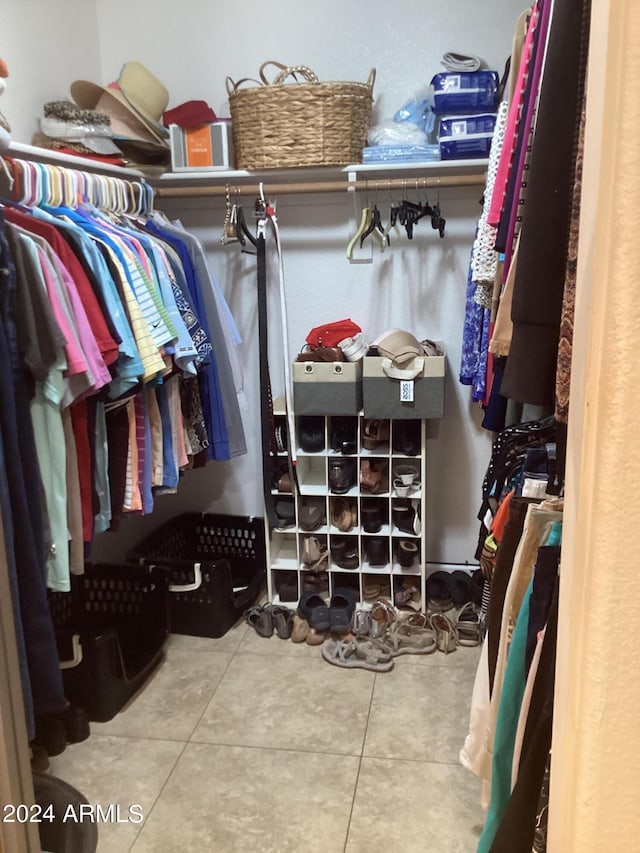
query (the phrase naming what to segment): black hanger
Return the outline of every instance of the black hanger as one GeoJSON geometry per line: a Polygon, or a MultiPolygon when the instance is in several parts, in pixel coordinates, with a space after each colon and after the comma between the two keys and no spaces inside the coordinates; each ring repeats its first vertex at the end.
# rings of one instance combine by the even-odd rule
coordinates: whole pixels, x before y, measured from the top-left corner
{"type": "Polygon", "coordinates": [[[249,239],[253,246],[257,246],[257,239],[251,232],[247,226],[243,208],[239,205],[237,205],[236,216],[236,237],[243,248],[246,246],[246,241],[245,237],[249,239]]]}
{"type": "Polygon", "coordinates": [[[380,233],[375,236],[384,243],[385,236],[387,245],[390,245],[389,236],[385,232],[381,219],[380,213],[376,205],[374,204],[371,210],[371,222],[360,238],[360,248],[362,248],[365,239],[376,231],[380,233]]]}

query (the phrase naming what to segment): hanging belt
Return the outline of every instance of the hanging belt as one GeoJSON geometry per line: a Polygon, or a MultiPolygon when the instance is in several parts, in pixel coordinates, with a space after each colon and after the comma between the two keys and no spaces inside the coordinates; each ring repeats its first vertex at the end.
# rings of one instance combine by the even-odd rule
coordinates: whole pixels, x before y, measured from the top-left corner
{"type": "Polygon", "coordinates": [[[283,341],[285,396],[285,409],[288,437],[287,446],[288,450],[287,461],[294,496],[300,493],[296,470],[295,429],[293,409],[291,376],[289,355],[284,270],[280,237],[275,208],[265,203],[257,230],[258,236],[256,242],[257,254],[258,305],[261,406],[261,425],[263,468],[263,488],[265,507],[269,525],[272,529],[278,526],[278,518],[272,493],[273,475],[273,461],[276,450],[274,435],[273,412],[268,362],[268,319],[267,298],[266,243],[265,234],[267,221],[271,224],[278,256],[278,264],[281,318],[283,341]]]}
{"type": "Polygon", "coordinates": [[[295,469],[297,462],[295,438],[295,430],[291,374],[288,340],[289,338],[286,305],[284,270],[281,243],[275,208],[270,205],[266,205],[266,214],[273,230],[278,258],[278,264],[280,299],[281,319],[283,339],[284,376],[285,390],[285,409],[289,439],[288,443],[291,466],[295,469]]]}
{"type": "Polygon", "coordinates": [[[262,220],[256,243],[257,251],[258,328],[259,336],[259,372],[261,411],[261,427],[263,490],[265,511],[270,529],[278,526],[273,495],[271,491],[273,479],[273,461],[271,440],[273,416],[268,361],[268,325],[266,259],[266,249],[264,231],[264,220],[262,220]]]}

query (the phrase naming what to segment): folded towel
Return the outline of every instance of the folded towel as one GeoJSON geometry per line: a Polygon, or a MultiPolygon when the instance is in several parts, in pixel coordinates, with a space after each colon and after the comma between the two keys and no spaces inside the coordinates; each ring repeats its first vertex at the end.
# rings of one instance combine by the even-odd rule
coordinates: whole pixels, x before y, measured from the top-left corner
{"type": "Polygon", "coordinates": [[[476,71],[484,66],[484,62],[479,57],[472,55],[468,55],[452,52],[446,52],[441,60],[441,64],[449,71],[476,71]]]}

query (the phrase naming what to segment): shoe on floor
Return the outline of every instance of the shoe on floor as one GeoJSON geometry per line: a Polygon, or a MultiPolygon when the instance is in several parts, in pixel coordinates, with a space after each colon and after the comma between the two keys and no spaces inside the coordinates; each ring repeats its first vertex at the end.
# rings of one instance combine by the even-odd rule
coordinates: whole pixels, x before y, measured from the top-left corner
{"type": "Polygon", "coordinates": [[[297,613],[295,613],[293,617],[293,626],[291,636],[292,643],[301,643],[306,641],[310,628],[308,621],[297,613]]]}
{"type": "Polygon", "coordinates": [[[329,610],[330,624],[330,629],[332,632],[345,634],[351,629],[353,614],[355,610],[357,599],[357,595],[354,590],[343,587],[335,590],[331,598],[329,610]]]}
{"type": "Polygon", "coordinates": [[[271,614],[273,628],[280,639],[290,639],[293,628],[294,611],[285,606],[269,604],[271,605],[265,605],[265,609],[271,614]]]}
{"type": "Polygon", "coordinates": [[[310,591],[302,594],[298,607],[298,613],[309,622],[309,626],[319,631],[328,631],[330,627],[329,609],[325,600],[316,592],[310,591]]]}
{"type": "Polygon", "coordinates": [[[345,668],[361,668],[376,672],[383,672],[390,671],[395,665],[389,648],[382,643],[370,640],[357,639],[353,641],[329,640],[323,645],[322,652],[323,658],[328,662],[334,665],[345,668]]]}
{"type": "Polygon", "coordinates": [[[249,625],[253,627],[260,636],[267,638],[272,636],[274,629],[273,616],[268,606],[264,605],[257,605],[247,610],[244,615],[245,620],[249,625]]]}

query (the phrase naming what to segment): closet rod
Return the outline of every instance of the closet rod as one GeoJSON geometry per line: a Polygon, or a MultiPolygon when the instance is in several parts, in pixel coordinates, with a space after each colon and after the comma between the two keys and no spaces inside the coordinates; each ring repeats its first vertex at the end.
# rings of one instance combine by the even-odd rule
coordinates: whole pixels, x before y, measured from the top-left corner
{"type": "Polygon", "coordinates": [[[229,183],[222,185],[171,187],[165,187],[155,184],[156,197],[225,197],[227,193],[255,196],[259,194],[261,185],[266,196],[294,194],[320,193],[354,191],[367,191],[402,190],[411,191],[423,189],[455,187],[485,186],[487,176],[483,173],[463,176],[450,176],[402,179],[398,178],[377,180],[369,179],[350,181],[313,181],[297,183],[270,183],[266,180],[261,184],[241,184],[229,183]]]}

